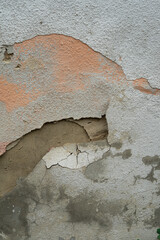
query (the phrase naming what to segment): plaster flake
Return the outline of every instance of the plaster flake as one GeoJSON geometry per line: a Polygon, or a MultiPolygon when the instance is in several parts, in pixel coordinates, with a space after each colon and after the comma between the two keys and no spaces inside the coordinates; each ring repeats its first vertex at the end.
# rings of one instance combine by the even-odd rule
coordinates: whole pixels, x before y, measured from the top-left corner
{"type": "Polygon", "coordinates": [[[85,91],[91,87],[91,79],[97,76],[102,77],[103,81],[107,81],[111,83],[116,82],[122,85],[125,80],[125,76],[120,66],[96,52],[80,41],[73,38],[62,35],[54,34],[46,36],[39,36],[14,45],[14,55],[10,60],[10,66],[13,70],[12,77],[8,73],[8,68],[5,72],[5,62],[3,63],[4,67],[1,84],[3,84],[1,90],[2,92],[0,100],[5,102],[8,111],[11,111],[21,106],[25,106],[47,92],[54,91],[61,93],[70,93],[80,91],[85,91]],[[44,79],[46,79],[47,84],[44,83],[44,79]],[[7,87],[8,94],[5,95],[7,87]],[[16,66],[19,66],[18,71],[16,66]]]}
{"type": "Polygon", "coordinates": [[[67,144],[62,147],[57,147],[50,150],[43,158],[45,162],[47,168],[49,168],[58,164],[60,166],[72,169],[77,169],[79,168],[88,166],[89,164],[102,158],[103,154],[107,152],[109,149],[109,147],[105,140],[101,140],[103,141],[88,142],[90,143],[80,144],[67,144]],[[104,146],[102,148],[101,144],[102,145],[104,146]]]}
{"type": "Polygon", "coordinates": [[[53,165],[55,165],[61,161],[66,158],[70,155],[70,152],[65,149],[66,148],[60,147],[56,147],[58,148],[54,148],[49,151],[43,158],[43,159],[46,163],[47,168],[49,168],[53,165]]]}
{"type": "MultiPolygon", "coordinates": [[[[76,169],[77,167],[77,160],[76,155],[69,155],[69,156],[64,159],[65,160],[62,159],[58,160],[57,164],[61,166],[62,167],[64,167],[72,169],[76,169]]],[[[53,167],[53,164],[52,165],[53,167]]]]}
{"type": "MultiPolygon", "coordinates": [[[[28,104],[51,90],[51,88],[58,92],[64,93],[68,92],[69,93],[80,91],[85,91],[91,87],[91,78],[95,76],[99,76],[105,81],[114,85],[127,87],[128,83],[125,75],[121,67],[117,64],[109,59],[106,58],[99,53],[90,48],[85,44],[80,41],[73,38],[62,35],[54,34],[46,36],[38,36],[20,43],[16,43],[14,46],[14,55],[9,60],[9,64],[13,71],[12,76],[7,71],[3,70],[1,76],[1,91],[0,100],[5,103],[8,111],[11,111],[21,106],[25,107],[28,104]],[[47,83],[46,85],[42,79],[46,79],[47,83]]],[[[160,90],[151,88],[146,79],[141,78],[133,81],[133,87],[141,92],[155,95],[160,94],[160,90]]],[[[2,66],[6,64],[5,61],[2,66]]]]}
{"type": "MultiPolygon", "coordinates": [[[[107,107],[115,102],[123,102],[127,91],[132,91],[132,95],[143,95],[147,97],[151,96],[153,100],[160,96],[160,89],[152,88],[146,79],[142,78],[131,81],[128,81],[123,71],[122,67],[113,61],[96,52],[84,43],[72,37],[56,34],[49,34],[51,35],[38,36],[20,43],[14,44],[12,56],[9,55],[9,59],[7,63],[2,59],[1,65],[2,67],[2,72],[0,76],[0,82],[1,86],[0,95],[0,99],[3,108],[5,107],[6,114],[12,118],[11,129],[15,129],[17,121],[21,127],[18,129],[10,136],[10,131],[7,138],[8,143],[15,140],[26,133],[38,127],[42,126],[45,122],[63,119],[71,117],[77,119],[88,116],[95,117],[99,117],[105,114],[107,107]]],[[[7,128],[3,128],[1,136],[3,142],[7,128]]]]}
{"type": "Polygon", "coordinates": [[[80,168],[88,166],[90,164],[88,158],[89,153],[87,152],[83,152],[78,154],[77,163],[77,168],[80,168]]]}
{"type": "Polygon", "coordinates": [[[142,78],[138,79],[137,79],[133,81],[133,88],[142,92],[143,93],[155,95],[160,95],[160,89],[154,88],[152,88],[147,80],[148,79],[142,78]]]}

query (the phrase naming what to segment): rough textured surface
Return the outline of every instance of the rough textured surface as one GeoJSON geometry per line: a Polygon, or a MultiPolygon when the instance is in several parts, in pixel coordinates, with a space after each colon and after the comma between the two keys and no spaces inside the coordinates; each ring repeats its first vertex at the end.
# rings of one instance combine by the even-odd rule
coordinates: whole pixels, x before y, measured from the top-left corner
{"type": "MultiPolygon", "coordinates": [[[[19,159],[23,162],[22,169],[27,169],[24,177],[31,171],[26,179],[18,181],[15,189],[0,199],[0,239],[20,240],[85,240],[119,240],[138,239],[145,240],[156,239],[156,229],[159,225],[160,205],[160,114],[159,30],[160,22],[159,12],[160,2],[156,0],[127,1],[123,0],[110,1],[47,1],[39,0],[31,1],[19,0],[13,3],[2,0],[0,6],[0,101],[0,152],[4,158],[16,149],[23,152],[19,159]],[[44,123],[66,119],[74,120],[74,127],[78,118],[101,118],[102,114],[106,116],[108,127],[108,135],[106,151],[100,149],[92,155],[91,164],[85,162],[77,169],[73,169],[73,161],[65,161],[65,167],[53,166],[47,169],[44,160],[40,161],[33,171],[32,170],[36,164],[35,155],[31,150],[33,146],[32,141],[24,144],[24,149],[28,145],[27,153],[32,152],[33,160],[25,161],[23,151],[17,148],[21,143],[19,139],[26,134],[37,128],[41,128],[44,123]],[[97,153],[99,158],[94,159],[97,153]]],[[[86,154],[90,154],[90,140],[98,140],[104,137],[106,133],[102,131],[104,123],[93,133],[94,125],[100,120],[96,119],[90,126],[86,125],[86,120],[82,120],[77,133],[85,132],[85,153],[81,160],[86,160],[86,154]]],[[[17,164],[13,157],[18,155],[11,154],[7,161],[1,161],[3,166],[11,170],[9,175],[2,170],[0,176],[3,176],[2,184],[3,192],[13,175],[14,183],[21,168],[21,164],[17,164]]],[[[45,142],[39,137],[37,156],[42,159],[51,146],[48,139],[52,139],[52,130],[45,135],[45,142]],[[47,149],[42,153],[45,144],[47,149]]],[[[72,135],[73,145],[67,145],[67,149],[75,153],[77,135],[73,136],[71,131],[67,131],[65,138],[61,130],[58,139],[68,140],[72,135]]],[[[57,156],[53,153],[52,160],[57,156]]]]}
{"type": "Polygon", "coordinates": [[[79,39],[97,51],[101,52],[104,56],[108,57],[122,66],[128,79],[134,79],[143,77],[148,79],[153,87],[160,87],[159,76],[159,60],[160,62],[159,53],[160,49],[159,42],[160,33],[159,29],[160,21],[159,13],[160,3],[158,0],[148,0],[134,1],[130,0],[126,1],[122,0],[109,1],[101,0],[98,1],[94,0],[81,1],[68,0],[56,1],[56,2],[40,0],[31,1],[19,0],[12,4],[11,4],[10,0],[1,0],[0,7],[1,10],[0,15],[1,28],[0,32],[1,38],[0,45],[12,45],[16,42],[21,42],[38,35],[42,35],[54,33],[63,34],[79,39]]]}

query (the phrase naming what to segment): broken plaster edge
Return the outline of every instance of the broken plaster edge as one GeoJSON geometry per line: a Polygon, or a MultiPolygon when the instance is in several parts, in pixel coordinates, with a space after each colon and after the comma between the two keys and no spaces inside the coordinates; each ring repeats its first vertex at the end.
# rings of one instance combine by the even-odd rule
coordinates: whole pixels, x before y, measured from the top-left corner
{"type": "Polygon", "coordinates": [[[84,126],[83,126],[76,121],[84,119],[87,118],[95,119],[93,118],[101,119],[104,115],[107,125],[108,125],[106,117],[106,110],[100,114],[99,114],[91,116],[86,115],[79,118],[74,117],[72,116],[68,118],[59,118],[53,119],[46,121],[42,121],[35,127],[30,128],[29,130],[24,132],[25,133],[18,136],[19,137],[13,138],[9,143],[8,141],[4,148],[0,151],[0,156],[1,156],[7,152],[9,150],[10,150],[17,145],[22,138],[26,135],[32,132],[32,131],[39,130],[46,124],[49,123],[57,123],[57,122],[66,120],[67,121],[73,122],[78,125],[82,127],[86,133],[90,140],[92,140],[91,139],[88,132],[87,131],[84,126]]]}
{"type": "Polygon", "coordinates": [[[71,170],[81,169],[88,166],[94,162],[96,162],[102,159],[103,155],[109,151],[110,151],[110,147],[111,148],[106,139],[102,139],[104,140],[94,141],[88,142],[84,148],[84,143],[73,143],[69,144],[69,143],[59,147],[52,148],[46,155],[41,158],[44,162],[47,169],[49,169],[54,166],[59,166],[64,168],[73,169],[71,170]],[[66,148],[65,149],[66,145],[69,148],[74,146],[76,150],[76,152],[70,150],[66,148]],[[106,144],[104,147],[99,146],[99,143],[106,144]],[[64,156],[65,151],[66,152],[66,156],[64,156]],[[99,156],[97,156],[97,151],[99,154],[99,156]],[[83,156],[86,155],[86,157],[83,156]]]}

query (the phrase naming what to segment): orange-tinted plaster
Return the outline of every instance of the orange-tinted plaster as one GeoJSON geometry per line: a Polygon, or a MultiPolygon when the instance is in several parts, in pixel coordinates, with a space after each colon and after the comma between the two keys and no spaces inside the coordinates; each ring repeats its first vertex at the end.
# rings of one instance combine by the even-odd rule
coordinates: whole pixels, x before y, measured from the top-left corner
{"type": "MultiPolygon", "coordinates": [[[[46,95],[50,92],[75,93],[78,91],[84,91],[88,88],[92,87],[92,81],[96,79],[96,84],[100,80],[104,82],[119,86],[125,85],[127,88],[128,83],[122,69],[119,65],[103,56],[100,53],[96,52],[82,42],[71,37],[57,34],[50,34],[52,35],[38,36],[14,45],[14,56],[12,57],[10,62],[13,74],[8,75],[6,71],[0,77],[0,101],[4,102],[8,111],[11,111],[21,106],[24,107],[42,95],[46,95]],[[15,61],[18,67],[14,66],[15,61]]],[[[133,82],[133,87],[141,92],[155,95],[159,94],[159,90],[150,88],[146,79],[138,79],[133,82]]]]}
{"type": "Polygon", "coordinates": [[[141,91],[142,93],[156,95],[160,95],[160,90],[158,89],[151,88],[148,82],[145,78],[139,78],[141,79],[137,79],[133,81],[133,85],[134,89],[141,91]]]}
{"type": "Polygon", "coordinates": [[[18,86],[18,84],[10,83],[5,79],[3,75],[1,75],[0,78],[0,102],[1,100],[5,104],[8,111],[12,111],[12,110],[21,106],[25,106],[35,99],[36,97],[34,94],[30,93],[26,93],[25,87],[23,86],[18,86]]]}
{"type": "Polygon", "coordinates": [[[57,92],[73,92],[79,90],[84,90],[90,86],[90,78],[95,76],[96,77],[100,76],[110,82],[121,82],[125,81],[125,76],[120,66],[96,52],[82,42],[71,37],[64,36],[64,35],[53,34],[48,36],[38,36],[34,38],[15,45],[18,56],[23,54],[29,57],[29,56],[37,51],[39,52],[39,61],[43,63],[44,68],[49,69],[49,73],[53,80],[53,83],[50,82],[50,87],[54,87],[57,92]]]}

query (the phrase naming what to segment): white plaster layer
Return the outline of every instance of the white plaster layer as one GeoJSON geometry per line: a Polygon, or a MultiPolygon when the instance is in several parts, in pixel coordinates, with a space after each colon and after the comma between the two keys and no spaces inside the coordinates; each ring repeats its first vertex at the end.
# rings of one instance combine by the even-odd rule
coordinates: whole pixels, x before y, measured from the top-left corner
{"type": "Polygon", "coordinates": [[[51,149],[43,158],[45,162],[47,168],[49,168],[58,164],[60,166],[72,169],[76,169],[88,166],[89,164],[102,158],[103,154],[107,152],[109,150],[109,146],[106,141],[107,140],[102,140],[98,141],[86,143],[72,144],[65,144],[64,146],[51,149]]]}

